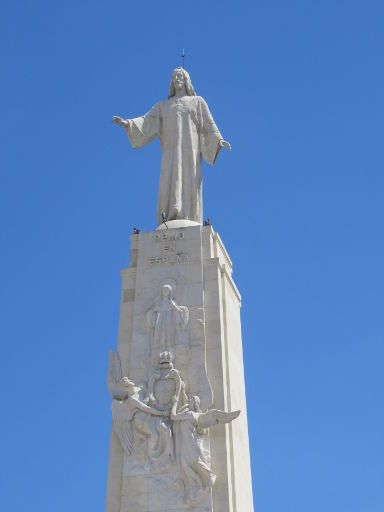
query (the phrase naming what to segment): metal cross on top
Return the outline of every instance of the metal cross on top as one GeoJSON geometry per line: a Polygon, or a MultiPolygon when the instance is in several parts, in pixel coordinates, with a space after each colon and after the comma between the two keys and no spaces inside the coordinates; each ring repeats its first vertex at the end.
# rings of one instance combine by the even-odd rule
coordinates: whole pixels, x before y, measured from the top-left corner
{"type": "Polygon", "coordinates": [[[185,51],[183,47],[181,55],[182,61],[182,68],[186,69],[185,68],[185,51]]]}

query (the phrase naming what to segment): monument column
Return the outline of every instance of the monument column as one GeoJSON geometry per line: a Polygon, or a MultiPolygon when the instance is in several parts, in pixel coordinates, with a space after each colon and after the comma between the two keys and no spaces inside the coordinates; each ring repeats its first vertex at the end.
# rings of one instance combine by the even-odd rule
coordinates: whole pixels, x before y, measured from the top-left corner
{"type": "Polygon", "coordinates": [[[163,152],[159,195],[158,228],[154,231],[135,233],[131,238],[130,266],[122,271],[122,283],[118,351],[110,353],[108,384],[112,397],[112,426],[106,512],[253,512],[240,315],[241,298],[232,277],[232,262],[219,236],[210,225],[201,225],[202,212],[201,189],[201,158],[213,164],[221,148],[231,149],[229,143],[223,140],[203,99],[196,96],[188,74],[183,68],[177,68],[172,75],[169,99],[159,103],[145,116],[131,120],[115,117],[114,122],[123,126],[134,147],[141,147],[157,136],[161,139],[163,152]]]}
{"type": "MultiPolygon", "coordinates": [[[[159,454],[163,459],[161,463],[149,456],[146,429],[136,432],[144,453],[138,449],[136,461],[133,453],[126,453],[115,432],[112,433],[108,491],[108,512],[164,512],[188,509],[193,511],[248,512],[253,511],[245,395],[240,315],[240,296],[232,277],[232,263],[218,234],[209,226],[188,226],[138,234],[131,237],[131,263],[129,268],[122,271],[122,298],[118,349],[123,373],[140,387],[143,401],[148,393],[148,384],[157,368],[160,353],[168,350],[173,355],[172,364],[178,370],[185,385],[185,395],[200,397],[200,410],[241,411],[241,415],[229,424],[220,424],[220,418],[215,418],[213,424],[199,438],[207,463],[216,476],[214,484],[205,486],[194,483],[195,469],[190,469],[192,477],[178,483],[177,450],[183,450],[183,446],[175,446],[174,458],[159,454]],[[152,314],[154,302],[161,309],[160,291],[164,285],[172,288],[174,304],[188,311],[188,321],[182,333],[175,334],[176,339],[167,346],[153,347],[153,329],[147,317],[152,314]],[[198,488],[195,505],[185,494],[186,484],[198,488]]],[[[160,378],[156,390],[159,396],[157,406],[166,411],[174,391],[173,383],[169,383],[169,397],[160,378]]],[[[166,418],[172,443],[175,443],[172,421],[166,418]]],[[[154,427],[154,437],[158,436],[158,430],[154,427]]],[[[176,317],[179,311],[172,310],[176,317]]]]}

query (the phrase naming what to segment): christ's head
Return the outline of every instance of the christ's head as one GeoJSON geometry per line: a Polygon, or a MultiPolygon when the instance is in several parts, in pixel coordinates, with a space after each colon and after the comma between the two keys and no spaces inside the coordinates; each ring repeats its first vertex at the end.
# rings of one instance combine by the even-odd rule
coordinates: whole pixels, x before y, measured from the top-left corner
{"type": "Polygon", "coordinates": [[[171,80],[169,98],[173,97],[177,94],[183,94],[191,96],[195,96],[196,94],[192,85],[189,73],[182,67],[179,67],[174,69],[172,73],[171,80]]]}

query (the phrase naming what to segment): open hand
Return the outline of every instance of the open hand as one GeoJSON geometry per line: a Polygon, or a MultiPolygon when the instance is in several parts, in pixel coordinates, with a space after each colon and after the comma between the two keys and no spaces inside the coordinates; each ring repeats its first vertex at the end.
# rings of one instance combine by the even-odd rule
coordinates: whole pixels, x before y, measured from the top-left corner
{"type": "Polygon", "coordinates": [[[128,126],[128,122],[122,118],[118,116],[114,116],[112,122],[114,124],[116,124],[120,126],[126,127],[128,126]]]}
{"type": "Polygon", "coordinates": [[[228,142],[222,139],[220,142],[220,146],[223,148],[230,150],[231,150],[231,144],[228,142]]]}

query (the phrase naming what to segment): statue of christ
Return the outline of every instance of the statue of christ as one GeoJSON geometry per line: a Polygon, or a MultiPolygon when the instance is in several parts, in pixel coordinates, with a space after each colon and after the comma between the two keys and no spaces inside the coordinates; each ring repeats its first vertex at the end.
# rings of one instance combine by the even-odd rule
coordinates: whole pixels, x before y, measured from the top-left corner
{"type": "Polygon", "coordinates": [[[160,101],[144,116],[131,119],[124,119],[115,115],[113,119],[114,123],[124,127],[131,143],[134,148],[141,148],[159,136],[161,144],[162,154],[157,216],[159,225],[164,220],[188,219],[202,224],[202,159],[213,165],[221,148],[231,149],[230,144],[223,139],[212,117],[207,104],[202,97],[196,95],[188,72],[183,68],[176,68],[172,73],[169,96],[167,100],[160,101]]]}

